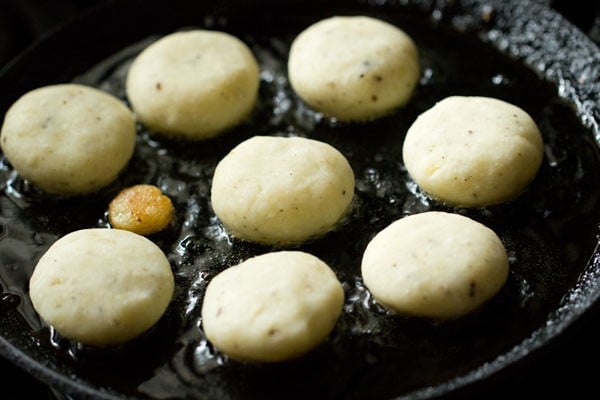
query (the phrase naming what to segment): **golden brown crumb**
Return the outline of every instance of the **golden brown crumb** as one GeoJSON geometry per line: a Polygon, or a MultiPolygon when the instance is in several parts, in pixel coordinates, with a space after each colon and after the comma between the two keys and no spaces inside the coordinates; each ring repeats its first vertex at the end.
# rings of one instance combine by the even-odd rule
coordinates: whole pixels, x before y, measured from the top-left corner
{"type": "Polygon", "coordinates": [[[109,206],[109,221],[114,228],[127,230],[142,235],[146,235],[158,232],[163,229],[171,222],[174,212],[173,206],[171,200],[165,195],[161,191],[158,187],[152,185],[140,184],[122,190],[111,202],[109,206]]]}

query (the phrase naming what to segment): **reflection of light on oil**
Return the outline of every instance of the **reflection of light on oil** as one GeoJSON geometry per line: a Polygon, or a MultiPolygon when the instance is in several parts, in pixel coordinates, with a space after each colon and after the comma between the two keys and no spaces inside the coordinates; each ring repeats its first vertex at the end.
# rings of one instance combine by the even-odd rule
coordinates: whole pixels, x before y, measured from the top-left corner
{"type": "Polygon", "coordinates": [[[206,339],[201,339],[198,344],[194,350],[194,371],[201,373],[206,373],[219,366],[224,365],[225,361],[225,357],[215,351],[206,339]]]}
{"type": "Polygon", "coordinates": [[[207,237],[221,242],[225,242],[229,245],[232,245],[232,239],[228,233],[226,229],[218,219],[215,215],[210,218],[210,223],[205,232],[207,237]]]}
{"type": "Polygon", "coordinates": [[[204,271],[200,271],[191,283],[188,291],[188,295],[186,301],[185,310],[184,314],[192,319],[196,315],[200,315],[200,308],[201,306],[200,301],[201,297],[200,294],[203,293],[207,285],[210,274],[204,271]]]}
{"type": "Polygon", "coordinates": [[[509,79],[503,75],[501,74],[497,74],[493,76],[491,80],[494,85],[505,85],[509,83],[509,79]]]}
{"type": "Polygon", "coordinates": [[[428,195],[420,189],[419,185],[415,182],[412,180],[407,180],[405,185],[407,189],[422,205],[426,206],[430,206],[430,199],[428,195]]]}
{"type": "Polygon", "coordinates": [[[62,338],[59,333],[58,333],[54,327],[51,326],[49,327],[50,331],[50,343],[53,347],[58,348],[60,348],[60,343],[62,338]]]}
{"type": "Polygon", "coordinates": [[[21,208],[26,208],[27,204],[22,194],[23,189],[19,187],[22,185],[27,185],[19,177],[16,171],[12,171],[6,180],[6,188],[5,190],[8,197],[16,204],[21,208]]]}
{"type": "Polygon", "coordinates": [[[535,297],[535,294],[530,284],[525,278],[521,278],[519,281],[520,306],[525,307],[530,300],[535,297]]]}
{"type": "Polygon", "coordinates": [[[420,85],[424,86],[430,83],[432,79],[434,74],[432,69],[430,68],[425,68],[422,73],[420,80],[420,85]]]}
{"type": "Polygon", "coordinates": [[[564,154],[560,157],[556,155],[553,151],[552,147],[550,145],[546,144],[544,148],[545,155],[548,161],[548,163],[551,167],[555,167],[559,165],[559,164],[567,159],[566,154],[564,154]]]}

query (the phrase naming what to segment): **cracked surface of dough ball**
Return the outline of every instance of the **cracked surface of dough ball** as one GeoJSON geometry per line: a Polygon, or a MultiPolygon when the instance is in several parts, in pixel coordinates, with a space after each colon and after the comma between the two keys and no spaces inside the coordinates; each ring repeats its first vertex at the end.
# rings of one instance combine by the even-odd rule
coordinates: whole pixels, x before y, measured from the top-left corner
{"type": "Polygon", "coordinates": [[[311,107],[327,115],[342,121],[360,121],[373,119],[389,113],[408,102],[418,82],[420,72],[418,51],[413,41],[404,31],[386,22],[369,17],[357,16],[355,17],[334,17],[322,20],[312,25],[298,35],[291,46],[288,64],[289,78],[294,91],[311,107]]]}
{"type": "Polygon", "coordinates": [[[249,47],[236,37],[223,32],[203,30],[193,30],[170,34],[151,44],[138,55],[129,69],[126,84],[126,92],[138,119],[150,129],[162,134],[190,139],[207,139],[233,127],[243,121],[251,112],[256,101],[259,85],[259,67],[249,47]]]}
{"type": "Polygon", "coordinates": [[[220,161],[214,173],[211,192],[213,210],[232,235],[248,241],[277,245],[295,244],[324,234],[334,229],[350,208],[354,192],[354,173],[346,158],[336,149],[328,144],[314,140],[296,137],[292,138],[256,136],[241,143],[220,161]]]}
{"type": "Polygon", "coordinates": [[[525,111],[516,106],[497,99],[482,97],[466,97],[454,96],[444,99],[418,117],[408,130],[403,147],[403,159],[409,174],[420,187],[435,198],[456,206],[475,207],[502,203],[518,196],[535,177],[543,159],[543,140],[537,125],[525,111]]]}
{"type": "Polygon", "coordinates": [[[161,231],[171,222],[174,213],[174,209],[170,198],[162,193],[158,187],[146,184],[139,184],[122,190],[109,204],[108,217],[113,228],[127,230],[142,235],[147,235],[161,231]]]}
{"type": "Polygon", "coordinates": [[[121,101],[109,94],[93,88],[77,84],[61,84],[43,87],[30,91],[17,100],[7,112],[2,128],[0,141],[4,154],[20,175],[48,193],[70,196],[94,192],[114,181],[132,157],[136,138],[135,121],[132,113],[121,101]]]}
{"type": "Polygon", "coordinates": [[[174,288],[174,279],[168,260],[160,248],[144,237],[127,231],[112,229],[85,229],[70,233],[54,243],[41,258],[35,268],[30,281],[30,295],[34,308],[46,322],[53,326],[63,337],[100,347],[121,344],[138,336],[149,329],[160,319],[170,303],[174,288]]]}
{"type": "Polygon", "coordinates": [[[296,251],[281,251],[254,257],[225,270],[213,278],[208,285],[202,308],[203,327],[207,337],[219,350],[233,358],[244,361],[275,362],[299,357],[324,341],[333,329],[341,312],[344,301],[343,289],[333,271],[321,260],[307,253],[296,251]]]}
{"type": "Polygon", "coordinates": [[[509,265],[506,251],[499,237],[489,228],[469,218],[456,214],[440,212],[426,212],[405,217],[394,222],[377,234],[368,244],[362,259],[362,275],[366,286],[378,302],[392,310],[402,314],[439,319],[458,318],[475,310],[495,295],[504,285],[508,277],[509,265]]]}

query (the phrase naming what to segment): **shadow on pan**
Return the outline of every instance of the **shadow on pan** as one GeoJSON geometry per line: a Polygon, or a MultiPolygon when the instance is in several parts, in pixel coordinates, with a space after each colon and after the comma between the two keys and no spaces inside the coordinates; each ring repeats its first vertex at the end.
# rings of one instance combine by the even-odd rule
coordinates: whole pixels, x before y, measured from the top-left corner
{"type": "Polygon", "coordinates": [[[39,193],[16,175],[4,158],[1,165],[0,234],[0,349],[4,355],[36,377],[77,398],[232,398],[316,398],[347,399],[428,398],[458,394],[521,362],[560,334],[594,304],[600,294],[600,255],[597,248],[600,159],[598,149],[600,130],[598,48],[560,17],[537,3],[521,2],[338,1],[325,4],[309,1],[244,2],[240,1],[151,3],[136,1],[114,1],[103,4],[53,33],[0,72],[0,109],[3,114],[22,93],[46,84],[74,81],[99,87],[126,100],[123,84],[129,61],[153,39],[173,31],[200,27],[227,31],[246,41],[257,56],[262,69],[259,105],[247,123],[210,142],[189,144],[160,138],[140,126],[136,153],[130,165],[116,183],[94,195],[75,199],[55,199],[39,193]],[[347,299],[341,319],[328,341],[300,360],[274,365],[246,365],[224,358],[205,340],[199,313],[204,288],[213,275],[241,259],[271,250],[213,234],[219,227],[210,207],[208,190],[215,163],[237,143],[255,134],[303,135],[332,143],[348,157],[358,179],[353,214],[339,230],[301,247],[328,262],[344,284],[347,299]],[[174,200],[178,216],[171,230],[151,238],[167,253],[176,275],[177,290],[170,308],[154,330],[124,346],[104,351],[66,341],[36,317],[27,296],[27,281],[38,258],[57,238],[75,229],[106,226],[105,209],[118,189],[141,181],[161,185],[174,200]],[[390,315],[375,304],[360,281],[359,264],[365,245],[374,234],[398,217],[428,210],[456,211],[486,224],[499,234],[511,256],[511,274],[505,289],[480,311],[457,321],[443,323],[390,315]],[[473,210],[454,209],[419,195],[402,167],[401,150],[404,134],[416,116],[444,97],[454,94],[496,96],[525,108],[540,125],[546,145],[545,159],[537,178],[522,196],[509,204],[473,210]],[[313,113],[291,92],[286,77],[286,56],[294,36],[311,23],[331,15],[369,15],[395,23],[413,37],[419,48],[422,67],[421,82],[410,104],[390,116],[365,124],[341,124],[313,113]]]}

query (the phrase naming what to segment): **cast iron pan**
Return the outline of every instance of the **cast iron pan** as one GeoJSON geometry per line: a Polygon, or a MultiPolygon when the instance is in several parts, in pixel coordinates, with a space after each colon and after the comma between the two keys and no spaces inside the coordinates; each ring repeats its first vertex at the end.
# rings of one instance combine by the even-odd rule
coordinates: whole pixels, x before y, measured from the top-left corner
{"type": "Polygon", "coordinates": [[[0,202],[0,349],[3,355],[44,382],[78,398],[171,398],[226,399],[312,398],[347,399],[429,398],[453,393],[498,374],[552,341],[594,304],[600,295],[600,254],[598,250],[600,142],[600,58],[597,47],[555,13],[536,3],[521,1],[332,1],[247,1],[195,2],[171,1],[158,4],[132,0],[104,4],[55,32],[0,72],[0,110],[2,114],[24,92],[43,85],[72,81],[97,86],[125,99],[123,81],[128,63],[147,43],[175,30],[202,27],[227,31],[249,43],[262,67],[260,101],[248,122],[217,139],[202,143],[188,143],[164,139],[140,126],[136,155],[117,182],[96,194],[75,199],[63,199],[44,195],[18,177],[4,158],[0,160],[1,185],[0,202]],[[307,136],[331,143],[349,158],[358,180],[352,212],[337,231],[299,248],[317,255],[332,266],[343,283],[347,299],[341,319],[327,342],[299,360],[273,365],[245,365],[225,358],[204,339],[199,312],[205,286],[216,273],[249,256],[273,250],[230,238],[219,224],[208,202],[212,174],[216,162],[236,144],[254,134],[307,136]],[[63,339],[35,315],[27,294],[28,279],[38,258],[57,238],[79,228],[108,226],[105,213],[109,200],[124,186],[142,182],[157,184],[172,197],[178,214],[168,230],[151,238],[167,253],[176,276],[177,292],[164,318],[149,333],[121,347],[101,350],[63,339]],[[393,220],[427,210],[443,210],[468,215],[497,231],[510,255],[511,273],[506,287],[478,312],[456,321],[440,322],[391,315],[375,303],[360,281],[360,258],[368,239],[393,220]],[[426,197],[411,181],[402,165],[401,148],[405,132],[417,115],[448,95],[482,95],[502,98],[527,110],[540,125],[546,145],[545,158],[539,174],[524,194],[510,203],[481,209],[454,209],[426,197]],[[285,62],[291,39],[309,24],[328,16],[366,14],[390,21],[408,32],[419,45],[423,74],[411,104],[388,117],[365,124],[341,124],[312,112],[291,92],[286,77],[285,62]]]}

